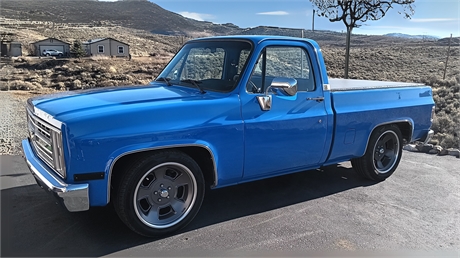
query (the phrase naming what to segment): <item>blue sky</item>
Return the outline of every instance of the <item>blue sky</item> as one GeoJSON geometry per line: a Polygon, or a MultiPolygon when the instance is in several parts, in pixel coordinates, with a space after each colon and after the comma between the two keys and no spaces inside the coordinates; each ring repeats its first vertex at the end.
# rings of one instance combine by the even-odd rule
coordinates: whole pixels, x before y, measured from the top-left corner
{"type": "MultiPolygon", "coordinates": [[[[232,23],[243,28],[254,27],[262,25],[282,27],[312,29],[312,4],[307,0],[150,0],[165,9],[190,18],[218,23],[232,23]]],[[[451,33],[455,36],[460,36],[460,7],[459,0],[415,0],[415,13],[410,20],[397,13],[401,8],[391,9],[383,19],[376,21],[369,21],[359,28],[354,29],[353,34],[367,34],[380,35],[388,33],[403,33],[413,35],[430,35],[440,37],[449,37],[451,33]]],[[[322,30],[345,31],[345,25],[341,22],[330,23],[328,19],[315,16],[315,29],[322,30]]]]}
{"type": "MultiPolygon", "coordinates": [[[[313,20],[313,7],[309,0],[149,0],[165,9],[199,21],[209,21],[215,23],[232,23],[242,28],[247,28],[261,26],[273,26],[277,27],[311,29],[313,20]]],[[[411,19],[405,19],[398,11],[403,10],[397,6],[393,9],[388,11],[385,17],[377,21],[368,21],[360,27],[353,30],[355,34],[381,35],[389,33],[402,33],[412,35],[428,35],[442,38],[447,37],[451,34],[455,37],[460,37],[460,0],[415,0],[415,12],[411,19]]],[[[325,18],[315,16],[315,30],[347,31],[343,22],[331,22],[325,18]]],[[[118,1],[116,0],[98,0],[102,1],[118,1]]]]}

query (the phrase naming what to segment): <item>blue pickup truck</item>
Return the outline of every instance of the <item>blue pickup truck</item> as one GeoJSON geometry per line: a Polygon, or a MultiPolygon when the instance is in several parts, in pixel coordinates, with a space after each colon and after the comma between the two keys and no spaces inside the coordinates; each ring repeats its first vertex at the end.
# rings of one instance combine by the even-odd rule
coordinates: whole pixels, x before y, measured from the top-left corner
{"type": "Polygon", "coordinates": [[[402,155],[402,145],[407,142],[428,140],[432,134],[431,125],[434,108],[431,87],[420,84],[376,81],[328,79],[322,53],[316,42],[307,39],[265,36],[230,36],[197,39],[187,42],[164,69],[154,82],[143,86],[100,88],[81,91],[70,91],[28,99],[27,110],[29,137],[22,142],[25,159],[38,184],[55,195],[68,211],[84,211],[94,206],[104,206],[112,202],[121,220],[132,230],[142,235],[153,236],[171,233],[188,224],[198,212],[206,190],[292,173],[310,170],[349,160],[357,174],[370,180],[383,181],[396,171],[402,155]]]}

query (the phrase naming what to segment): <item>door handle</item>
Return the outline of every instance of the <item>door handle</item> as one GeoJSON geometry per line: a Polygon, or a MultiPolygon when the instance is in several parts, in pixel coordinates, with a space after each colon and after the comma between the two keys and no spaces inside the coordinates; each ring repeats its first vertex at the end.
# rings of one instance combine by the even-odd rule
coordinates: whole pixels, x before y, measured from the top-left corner
{"type": "Polygon", "coordinates": [[[314,100],[318,102],[320,102],[324,101],[324,97],[316,97],[312,98],[307,98],[307,100],[314,100]]]}

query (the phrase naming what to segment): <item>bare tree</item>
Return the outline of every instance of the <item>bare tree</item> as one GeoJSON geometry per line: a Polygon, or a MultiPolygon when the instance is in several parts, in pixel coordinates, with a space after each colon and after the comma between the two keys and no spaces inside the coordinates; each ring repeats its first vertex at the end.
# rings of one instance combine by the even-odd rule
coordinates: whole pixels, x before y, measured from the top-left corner
{"type": "Polygon", "coordinates": [[[405,18],[410,18],[414,12],[414,7],[412,4],[416,1],[414,0],[340,0],[309,0],[317,9],[318,16],[325,17],[329,19],[332,22],[342,21],[345,25],[347,29],[345,63],[345,72],[344,77],[348,79],[349,55],[351,34],[353,29],[361,26],[360,22],[363,23],[369,20],[378,20],[385,16],[388,10],[393,8],[395,5],[399,5],[403,7],[403,10],[398,12],[404,15],[405,18]]]}

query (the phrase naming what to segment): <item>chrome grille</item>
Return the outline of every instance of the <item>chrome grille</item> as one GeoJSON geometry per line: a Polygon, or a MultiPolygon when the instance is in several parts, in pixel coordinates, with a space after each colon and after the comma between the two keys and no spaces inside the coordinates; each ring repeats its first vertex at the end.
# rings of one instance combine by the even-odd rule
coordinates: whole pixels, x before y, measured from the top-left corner
{"type": "Polygon", "coordinates": [[[34,115],[28,107],[27,112],[27,116],[29,135],[30,140],[35,151],[38,156],[49,166],[63,178],[65,178],[65,169],[62,148],[62,138],[60,129],[56,128],[42,119],[34,115]]]}

